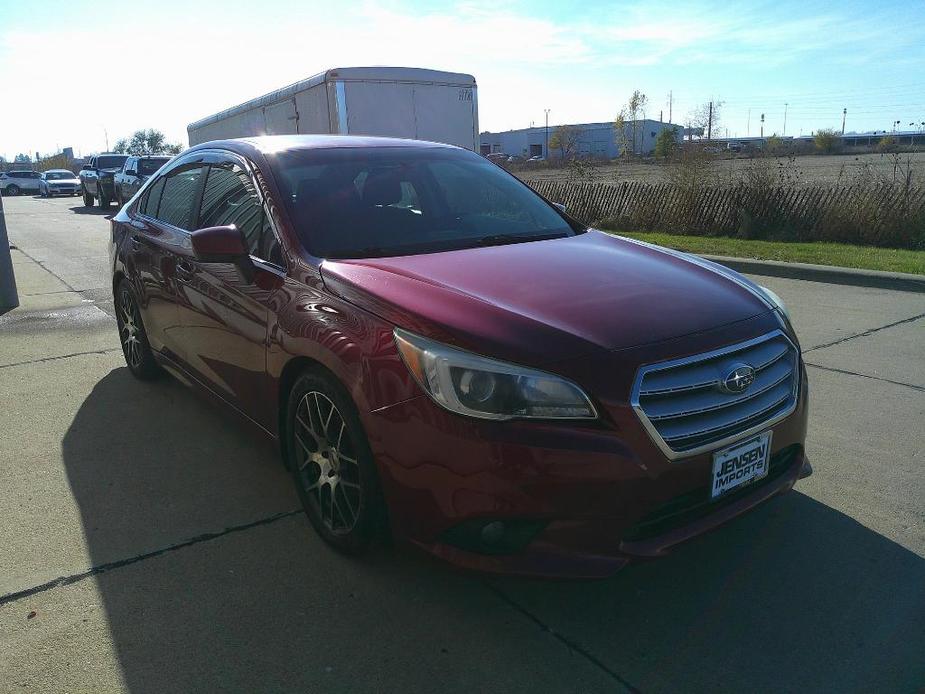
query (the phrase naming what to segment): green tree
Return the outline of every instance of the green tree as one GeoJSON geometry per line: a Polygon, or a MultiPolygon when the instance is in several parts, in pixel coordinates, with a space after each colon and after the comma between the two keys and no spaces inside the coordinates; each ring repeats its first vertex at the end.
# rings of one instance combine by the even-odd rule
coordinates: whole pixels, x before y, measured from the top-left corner
{"type": "Polygon", "coordinates": [[[31,163],[31,157],[27,154],[22,153],[18,153],[14,158],[14,163],[19,164],[24,164],[31,163]]]}
{"type": "Polygon", "coordinates": [[[882,152],[890,152],[896,150],[898,143],[897,139],[891,135],[885,135],[878,141],[878,149],[882,152]]]}
{"type": "Polygon", "coordinates": [[[661,158],[669,158],[675,153],[678,147],[677,130],[672,128],[664,128],[659,133],[656,140],[655,149],[655,156],[661,158]]]}
{"type": "Polygon", "coordinates": [[[826,153],[833,152],[837,147],[840,141],[840,134],[836,131],[832,129],[821,129],[816,131],[814,137],[815,147],[820,151],[826,153]]]}
{"type": "Polygon", "coordinates": [[[613,123],[614,133],[614,140],[620,155],[626,154],[627,150],[626,121],[625,109],[621,109],[615,118],[613,123]]]}
{"type": "Polygon", "coordinates": [[[781,152],[784,147],[782,138],[776,134],[772,134],[766,138],[766,148],[767,152],[772,154],[781,152]]]}
{"type": "Polygon", "coordinates": [[[130,138],[122,138],[117,141],[114,148],[114,152],[134,155],[151,154],[177,154],[183,149],[181,145],[167,142],[166,137],[161,131],[153,129],[142,129],[133,133],[130,138]]]}
{"type": "Polygon", "coordinates": [[[638,121],[645,118],[645,107],[648,101],[646,95],[637,89],[632,94],[625,107],[621,108],[613,123],[615,142],[621,155],[630,152],[634,154],[638,152],[637,139],[638,121]],[[631,133],[627,136],[627,128],[631,133]]]}

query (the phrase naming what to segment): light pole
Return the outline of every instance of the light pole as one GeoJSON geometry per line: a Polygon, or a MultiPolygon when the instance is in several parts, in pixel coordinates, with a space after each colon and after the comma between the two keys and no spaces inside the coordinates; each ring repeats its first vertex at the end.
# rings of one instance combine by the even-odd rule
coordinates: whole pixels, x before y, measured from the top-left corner
{"type": "Polygon", "coordinates": [[[845,128],[845,123],[846,119],[847,107],[843,108],[843,119],[841,132],[842,136],[844,136],[845,128]]]}
{"type": "Polygon", "coordinates": [[[549,159],[548,148],[549,138],[548,131],[549,123],[548,125],[550,109],[546,108],[548,109],[544,109],[545,117],[545,139],[544,158],[549,159]]]}
{"type": "Polygon", "coordinates": [[[786,125],[788,108],[789,104],[785,101],[785,108],[783,125],[783,129],[782,136],[786,136],[786,125]]]}

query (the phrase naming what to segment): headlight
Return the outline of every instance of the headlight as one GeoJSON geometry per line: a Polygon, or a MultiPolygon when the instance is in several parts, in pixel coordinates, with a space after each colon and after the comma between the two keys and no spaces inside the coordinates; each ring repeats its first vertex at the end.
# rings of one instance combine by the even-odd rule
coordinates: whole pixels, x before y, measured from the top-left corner
{"type": "Polygon", "coordinates": [[[396,328],[394,338],[404,362],[426,393],[441,406],[456,413],[485,419],[504,420],[516,418],[559,419],[594,419],[598,415],[587,395],[575,384],[552,374],[483,357],[424,338],[396,328]]]}
{"type": "Polygon", "coordinates": [[[758,285],[761,290],[765,295],[769,302],[786,317],[788,324],[790,321],[790,315],[783,301],[776,293],[764,286],[758,285]]]}

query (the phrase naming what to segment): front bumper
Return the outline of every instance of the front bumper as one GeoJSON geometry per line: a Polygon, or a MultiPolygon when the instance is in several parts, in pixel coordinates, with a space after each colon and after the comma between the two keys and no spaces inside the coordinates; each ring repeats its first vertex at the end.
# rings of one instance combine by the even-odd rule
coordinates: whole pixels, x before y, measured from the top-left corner
{"type": "Polygon", "coordinates": [[[448,413],[424,395],[363,416],[380,472],[395,533],[459,567],[497,573],[552,577],[606,577],[634,560],[662,556],[677,544],[724,523],[791,487],[808,467],[804,451],[807,415],[807,383],[803,372],[796,410],[773,426],[772,467],[768,477],[712,504],[709,499],[712,452],[670,463],[644,435],[630,409],[625,418],[584,426],[529,422],[492,422],[472,420],[448,413]],[[490,552],[460,543],[458,530],[474,523],[479,527],[494,521],[523,524],[534,530],[515,551],[490,552]]]}
{"type": "Polygon", "coordinates": [[[49,186],[47,189],[48,194],[53,195],[72,195],[76,194],[79,190],[79,186],[75,185],[69,186],[57,186],[53,187],[49,186]]]}

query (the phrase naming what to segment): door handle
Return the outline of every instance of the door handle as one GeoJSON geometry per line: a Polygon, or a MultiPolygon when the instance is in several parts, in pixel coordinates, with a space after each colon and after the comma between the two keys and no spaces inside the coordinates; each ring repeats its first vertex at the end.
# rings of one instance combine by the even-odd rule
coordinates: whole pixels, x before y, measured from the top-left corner
{"type": "Polygon", "coordinates": [[[192,280],[194,269],[191,264],[184,260],[181,260],[176,263],[176,274],[178,278],[185,280],[192,280]]]}
{"type": "Polygon", "coordinates": [[[139,251],[142,245],[140,241],[136,236],[132,236],[130,240],[131,248],[135,251],[139,251]]]}

